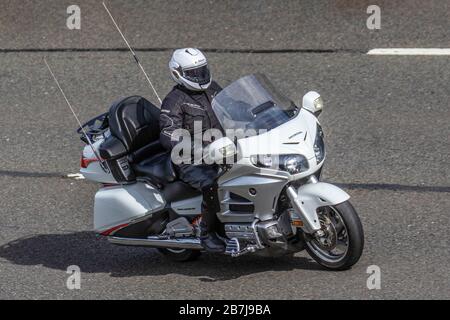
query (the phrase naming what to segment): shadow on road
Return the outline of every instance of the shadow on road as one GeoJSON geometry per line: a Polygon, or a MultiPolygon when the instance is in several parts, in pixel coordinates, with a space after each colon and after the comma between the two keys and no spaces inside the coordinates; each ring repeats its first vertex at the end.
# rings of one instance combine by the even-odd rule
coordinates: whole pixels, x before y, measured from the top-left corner
{"type": "Polygon", "coordinates": [[[234,279],[251,274],[274,271],[287,271],[296,269],[305,270],[324,270],[310,258],[287,256],[279,258],[268,258],[251,255],[244,256],[237,258],[221,255],[203,254],[198,261],[183,263],[175,263],[161,256],[156,250],[147,248],[121,247],[110,244],[105,239],[99,239],[91,232],[77,232],[64,234],[47,234],[33,235],[15,240],[0,246],[0,258],[4,259],[13,264],[34,266],[41,265],[45,267],[65,271],[69,265],[78,265],[83,273],[109,273],[114,277],[153,276],[176,274],[197,277],[202,281],[210,282],[234,279]]]}

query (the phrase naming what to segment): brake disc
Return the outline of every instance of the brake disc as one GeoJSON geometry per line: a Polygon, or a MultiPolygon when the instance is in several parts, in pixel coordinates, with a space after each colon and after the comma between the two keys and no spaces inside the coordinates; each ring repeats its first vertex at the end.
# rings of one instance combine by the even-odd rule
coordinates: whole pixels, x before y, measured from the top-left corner
{"type": "Polygon", "coordinates": [[[315,240],[317,244],[320,248],[324,250],[329,251],[333,250],[336,246],[337,242],[337,232],[333,224],[330,219],[326,216],[323,216],[319,218],[321,226],[322,226],[321,230],[323,231],[324,235],[316,238],[315,240]]]}

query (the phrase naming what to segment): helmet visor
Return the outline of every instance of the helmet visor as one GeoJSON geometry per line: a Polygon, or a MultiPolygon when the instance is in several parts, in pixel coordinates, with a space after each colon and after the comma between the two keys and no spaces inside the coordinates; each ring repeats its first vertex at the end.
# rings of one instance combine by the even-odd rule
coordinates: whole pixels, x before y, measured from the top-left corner
{"type": "Polygon", "coordinates": [[[190,81],[203,85],[209,83],[210,79],[210,72],[207,64],[196,68],[188,69],[183,70],[183,77],[190,81]]]}

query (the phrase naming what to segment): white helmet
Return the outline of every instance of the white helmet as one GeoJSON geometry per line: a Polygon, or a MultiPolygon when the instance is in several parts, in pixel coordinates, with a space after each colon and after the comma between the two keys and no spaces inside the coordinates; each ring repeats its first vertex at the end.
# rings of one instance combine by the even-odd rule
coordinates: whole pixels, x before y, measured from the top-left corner
{"type": "Polygon", "coordinates": [[[191,90],[198,91],[206,90],[211,85],[211,77],[206,58],[200,50],[193,48],[184,48],[175,50],[169,63],[169,67],[172,78],[179,84],[191,90]]]}

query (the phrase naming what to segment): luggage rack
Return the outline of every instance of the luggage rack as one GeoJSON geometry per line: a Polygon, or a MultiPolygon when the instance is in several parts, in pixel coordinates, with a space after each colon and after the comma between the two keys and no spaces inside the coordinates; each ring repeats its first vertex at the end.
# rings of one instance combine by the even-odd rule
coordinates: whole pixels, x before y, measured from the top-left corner
{"type": "Polygon", "coordinates": [[[96,141],[99,136],[104,136],[104,133],[109,129],[108,112],[106,112],[90,120],[82,125],[82,127],[77,129],[77,132],[80,136],[80,138],[84,143],[89,144],[85,136],[82,131],[83,128],[91,142],[96,141]]]}

